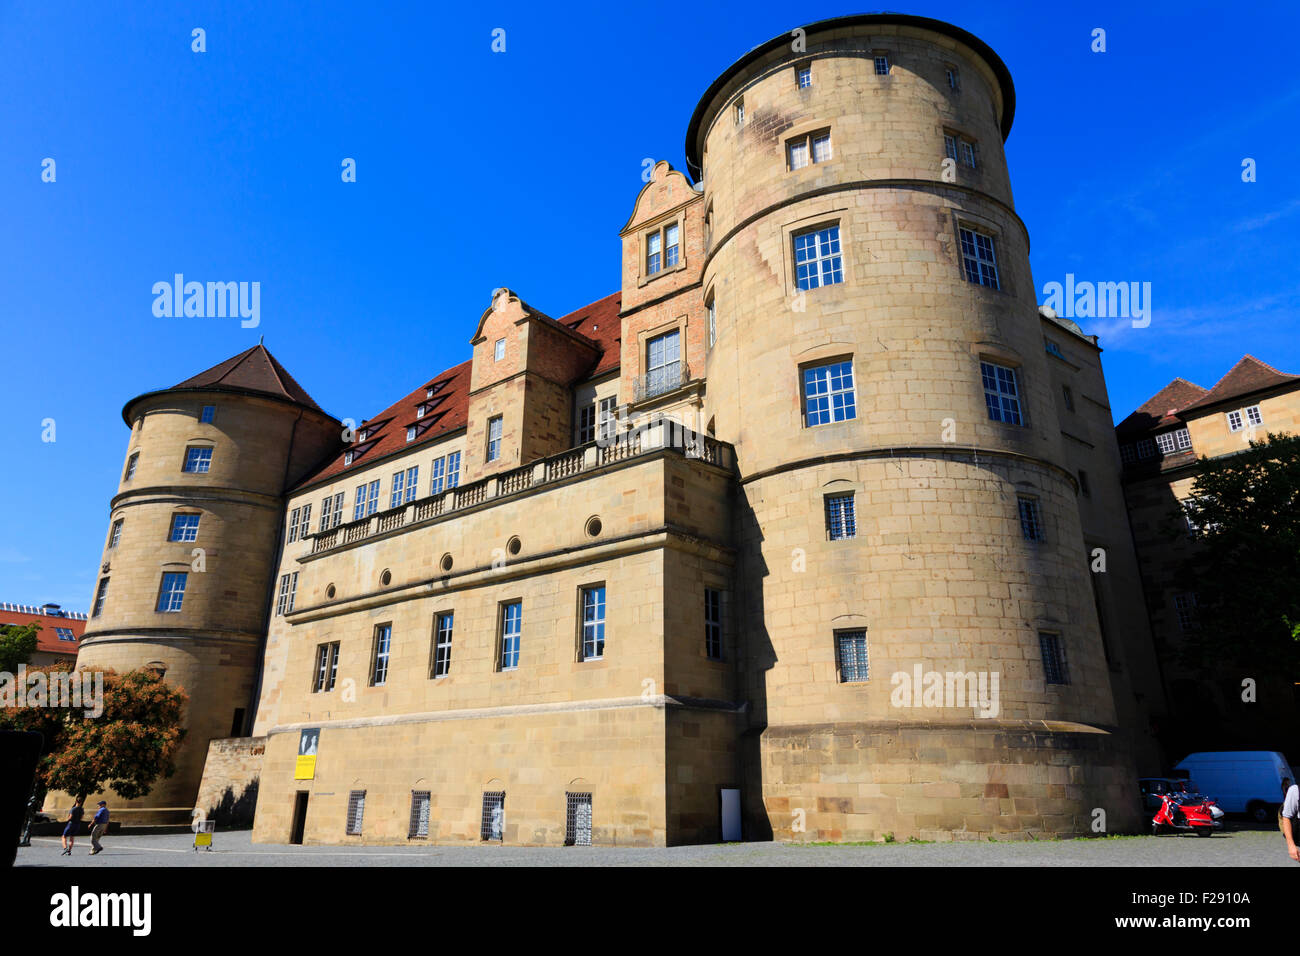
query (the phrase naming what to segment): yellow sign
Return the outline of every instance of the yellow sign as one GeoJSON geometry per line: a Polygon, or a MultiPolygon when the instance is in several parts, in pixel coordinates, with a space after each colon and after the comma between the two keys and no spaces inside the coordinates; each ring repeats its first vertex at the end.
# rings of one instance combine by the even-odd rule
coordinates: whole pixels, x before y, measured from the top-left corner
{"type": "Polygon", "coordinates": [[[320,736],[320,728],[305,728],[300,731],[300,740],[298,753],[295,766],[295,780],[314,780],[317,753],[320,736]]]}
{"type": "Polygon", "coordinates": [[[199,832],[195,834],[194,847],[211,847],[212,843],[212,832],[199,832]]]}

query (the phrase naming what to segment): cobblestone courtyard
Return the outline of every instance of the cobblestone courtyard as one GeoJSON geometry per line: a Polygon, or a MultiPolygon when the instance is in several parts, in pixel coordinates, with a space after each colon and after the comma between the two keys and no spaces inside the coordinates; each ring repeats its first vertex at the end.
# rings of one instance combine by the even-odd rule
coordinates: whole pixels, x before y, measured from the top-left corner
{"type": "Polygon", "coordinates": [[[1298,866],[1288,859],[1281,835],[1274,829],[1228,831],[1208,839],[1180,835],[1011,843],[969,843],[814,846],[777,843],[755,843],[674,847],[670,848],[446,846],[338,847],[252,844],[250,831],[217,833],[213,851],[193,851],[191,834],[113,836],[104,840],[104,853],[91,858],[89,838],[79,837],[72,857],[62,857],[58,837],[34,837],[30,848],[19,849],[16,866],[95,868],[112,867],[242,867],[551,866],[906,866],[929,867],[978,866],[1085,866],[1155,867],[1298,866]]]}

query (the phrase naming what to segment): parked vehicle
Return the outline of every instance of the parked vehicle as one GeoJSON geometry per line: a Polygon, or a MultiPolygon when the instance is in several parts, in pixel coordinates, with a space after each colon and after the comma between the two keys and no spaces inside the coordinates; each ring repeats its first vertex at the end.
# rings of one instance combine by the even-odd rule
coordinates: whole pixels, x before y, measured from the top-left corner
{"type": "Polygon", "coordinates": [[[1172,792],[1174,788],[1179,782],[1168,778],[1140,778],[1138,782],[1142,801],[1142,808],[1146,813],[1151,814],[1159,810],[1162,804],[1161,798],[1164,794],[1172,792]]]}
{"type": "Polygon", "coordinates": [[[1222,829],[1223,812],[1207,798],[1198,794],[1168,792],[1160,796],[1161,804],[1152,821],[1152,832],[1155,836],[1165,832],[1194,832],[1199,836],[1209,837],[1216,829],[1222,829]]]}
{"type": "Polygon", "coordinates": [[[1265,751],[1228,751],[1224,752],[1200,752],[1191,754],[1175,766],[1174,770],[1185,773],[1214,795],[1220,808],[1228,812],[1250,814],[1257,822],[1268,822],[1273,819],[1282,799],[1281,782],[1284,777],[1296,778],[1282,753],[1265,751]]]}

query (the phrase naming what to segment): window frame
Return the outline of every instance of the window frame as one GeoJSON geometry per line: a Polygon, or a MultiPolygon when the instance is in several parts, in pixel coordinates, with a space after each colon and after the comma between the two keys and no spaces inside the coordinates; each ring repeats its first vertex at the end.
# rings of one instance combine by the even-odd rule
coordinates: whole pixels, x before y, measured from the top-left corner
{"type": "Polygon", "coordinates": [[[162,575],[155,609],[155,613],[179,613],[183,611],[183,603],[188,581],[188,572],[169,572],[165,571],[162,575]]]}
{"type": "Polygon", "coordinates": [[[724,629],[725,613],[725,589],[704,586],[704,602],[705,658],[712,661],[725,661],[724,629]]]}
{"type": "Polygon", "coordinates": [[[603,660],[607,636],[607,589],[604,581],[578,587],[578,662],[587,662],[603,660]],[[593,615],[589,621],[588,615],[589,608],[593,615]],[[598,600],[589,600],[595,598],[598,591],[598,600]]]}
{"type": "Polygon", "coordinates": [[[448,610],[434,613],[429,679],[441,679],[449,676],[454,635],[454,610],[448,610]]]}
{"type": "Polygon", "coordinates": [[[385,687],[390,669],[392,650],[392,622],[375,624],[373,633],[371,661],[368,687],[385,687]]]}
{"type": "Polygon", "coordinates": [[[844,266],[844,243],[839,220],[813,226],[791,231],[793,275],[795,290],[807,292],[833,285],[844,284],[846,273],[844,266]],[[811,252],[801,259],[800,241],[811,237],[813,241],[811,252]],[[807,275],[801,276],[801,268],[812,269],[807,275]],[[814,278],[817,283],[809,284],[814,278]]]}
{"type": "Polygon", "coordinates": [[[981,357],[979,361],[980,365],[980,379],[989,421],[1017,427],[1027,427],[1028,423],[1021,400],[1023,389],[1020,373],[1020,366],[1005,365],[991,359],[981,357]],[[1004,379],[1000,372],[1008,373],[1013,391],[1008,392],[1003,388],[1004,379]],[[1008,419],[1008,400],[1012,403],[1011,409],[1016,420],[1008,419]],[[990,381],[994,386],[994,391],[990,390],[990,381]]]}
{"type": "Polygon", "coordinates": [[[1017,494],[1017,514],[1023,540],[1037,544],[1042,543],[1046,540],[1045,531],[1045,524],[1039,499],[1036,495],[1017,494]]]}
{"type": "Polygon", "coordinates": [[[489,463],[501,460],[501,448],[504,430],[503,421],[503,414],[490,417],[487,424],[485,456],[485,462],[489,463]],[[497,430],[494,438],[493,434],[493,428],[497,430]]]}
{"type": "Polygon", "coordinates": [[[824,127],[800,133],[785,140],[786,172],[794,172],[814,166],[826,164],[835,160],[830,127],[824,127]],[[795,150],[800,147],[803,149],[804,163],[795,165],[795,150]],[[826,144],[826,153],[818,159],[817,145],[820,141],[826,144]]]}
{"type": "Polygon", "coordinates": [[[173,512],[167,539],[168,542],[196,542],[202,515],[201,512],[173,512]],[[181,519],[189,519],[194,518],[192,526],[186,520],[184,528],[178,528],[181,519]],[[178,530],[184,532],[181,537],[177,535],[178,530]]]}
{"type": "Polygon", "coordinates": [[[190,445],[186,447],[182,468],[182,473],[199,474],[205,474],[210,473],[213,456],[214,447],[205,445],[190,445]],[[204,458],[203,452],[207,452],[204,458]]]}
{"type": "Polygon", "coordinates": [[[214,405],[203,405],[201,409],[199,418],[200,422],[210,424],[214,423],[216,406],[214,405]]]}
{"type": "Polygon", "coordinates": [[[641,280],[642,284],[685,267],[683,219],[679,216],[642,230],[641,235],[642,256],[641,261],[641,280]],[[670,232],[676,237],[676,241],[669,243],[670,232]],[[652,269],[652,256],[657,256],[656,263],[652,269]],[[658,247],[652,250],[652,244],[658,247]]]}
{"type": "Polygon", "coordinates": [[[826,540],[831,541],[851,540],[856,538],[856,512],[855,491],[829,493],[823,496],[826,540]],[[836,503],[847,502],[847,507],[841,505],[838,514],[836,510],[836,503]]]}
{"type": "Polygon", "coordinates": [[[843,684],[870,683],[870,653],[866,627],[837,629],[833,630],[837,682],[843,684]],[[849,640],[856,641],[860,634],[861,650],[860,659],[855,646],[852,661],[846,661],[844,652],[845,642],[849,640]]]}
{"type": "Polygon", "coordinates": [[[1046,686],[1068,686],[1070,683],[1069,666],[1062,632],[1039,629],[1038,634],[1040,654],[1040,662],[1044,670],[1044,678],[1046,686]],[[1051,663],[1049,668],[1049,650],[1053,651],[1051,663]]]}
{"type": "Polygon", "coordinates": [[[799,378],[802,422],[804,428],[813,428],[857,420],[856,409],[856,377],[852,355],[820,360],[799,366],[799,378]],[[825,401],[824,407],[818,406],[816,414],[819,419],[825,413],[825,420],[813,421],[812,404],[825,401]],[[825,391],[810,391],[810,385],[825,384],[825,391]],[[841,384],[839,388],[834,387],[837,377],[841,384]],[[847,378],[848,385],[842,385],[847,378]]]}
{"type": "Polygon", "coordinates": [[[972,224],[958,222],[958,253],[964,278],[970,284],[1000,292],[1005,291],[997,258],[998,236],[972,224]],[[980,240],[986,240],[989,258],[984,258],[980,240]],[[985,281],[991,274],[992,282],[985,281]],[[991,268],[991,273],[985,271],[986,267],[991,268]]]}
{"type": "Polygon", "coordinates": [[[116,548],[120,542],[122,530],[124,526],[124,518],[119,518],[112,521],[110,529],[109,542],[106,550],[111,550],[116,548]]]}
{"type": "Polygon", "coordinates": [[[522,646],[522,599],[514,599],[500,602],[498,613],[496,672],[508,672],[518,670],[522,646]],[[515,629],[512,633],[509,629],[512,622],[511,610],[516,610],[513,621],[515,629]]]}

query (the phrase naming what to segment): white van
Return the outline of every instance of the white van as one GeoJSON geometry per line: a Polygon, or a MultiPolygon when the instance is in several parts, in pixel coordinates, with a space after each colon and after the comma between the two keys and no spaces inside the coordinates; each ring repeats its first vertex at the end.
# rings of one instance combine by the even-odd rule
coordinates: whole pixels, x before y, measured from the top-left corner
{"type": "Polygon", "coordinates": [[[1238,813],[1250,813],[1259,823],[1272,820],[1283,797],[1281,782],[1284,777],[1296,779],[1286,759],[1280,752],[1260,751],[1194,752],[1175,766],[1175,772],[1196,782],[1201,793],[1213,798],[1224,811],[1238,813]]]}

